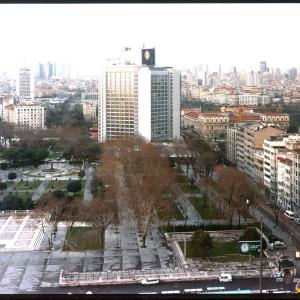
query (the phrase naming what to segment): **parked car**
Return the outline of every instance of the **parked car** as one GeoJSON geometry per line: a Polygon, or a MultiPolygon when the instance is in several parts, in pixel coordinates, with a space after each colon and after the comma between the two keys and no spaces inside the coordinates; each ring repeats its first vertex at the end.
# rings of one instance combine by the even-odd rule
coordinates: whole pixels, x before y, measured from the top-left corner
{"type": "Polygon", "coordinates": [[[272,276],[274,278],[282,278],[283,276],[282,272],[275,272],[277,273],[273,273],[272,276]]]}
{"type": "Polygon", "coordinates": [[[277,260],[280,261],[293,261],[293,258],[290,256],[286,255],[282,255],[278,257],[277,260]]]}
{"type": "Polygon", "coordinates": [[[300,225],[300,217],[298,216],[296,217],[294,217],[293,222],[298,225],[300,225]]]}
{"type": "Polygon", "coordinates": [[[272,243],[271,242],[269,248],[272,250],[283,250],[287,248],[284,242],[280,241],[276,241],[272,243]]]}
{"type": "Polygon", "coordinates": [[[292,211],[286,210],[284,213],[285,216],[287,217],[291,220],[293,220],[295,216],[295,215],[292,211]]]}
{"type": "Polygon", "coordinates": [[[141,284],[144,285],[154,285],[159,283],[158,279],[153,277],[154,278],[145,278],[141,280],[141,284]]]}
{"type": "Polygon", "coordinates": [[[284,241],[282,239],[272,234],[267,236],[270,243],[272,243],[276,241],[284,241]]]}
{"type": "Polygon", "coordinates": [[[223,273],[219,275],[219,282],[231,282],[232,280],[232,275],[228,273],[223,273]]]}

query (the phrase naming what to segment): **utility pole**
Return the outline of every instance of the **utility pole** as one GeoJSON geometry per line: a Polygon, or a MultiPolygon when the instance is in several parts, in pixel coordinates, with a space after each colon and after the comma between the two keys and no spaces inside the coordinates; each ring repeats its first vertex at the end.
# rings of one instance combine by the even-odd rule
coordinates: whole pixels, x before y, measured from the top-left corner
{"type": "Polygon", "coordinates": [[[263,249],[262,245],[263,247],[262,238],[262,215],[260,215],[260,294],[262,294],[262,255],[263,249]]]}

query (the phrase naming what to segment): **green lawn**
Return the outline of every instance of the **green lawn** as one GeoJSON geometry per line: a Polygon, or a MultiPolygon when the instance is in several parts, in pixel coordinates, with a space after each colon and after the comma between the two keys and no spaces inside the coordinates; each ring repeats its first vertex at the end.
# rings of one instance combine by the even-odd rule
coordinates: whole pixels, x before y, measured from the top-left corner
{"type": "Polygon", "coordinates": [[[71,251],[92,250],[99,250],[104,247],[103,242],[102,243],[102,247],[101,247],[97,232],[95,228],[89,227],[73,227],[71,230],[70,236],[68,238],[65,242],[63,247],[63,251],[71,251]]]}
{"type": "MultiPolygon", "coordinates": [[[[211,258],[209,257],[214,257],[225,256],[231,254],[239,254],[239,245],[238,240],[233,240],[235,241],[223,242],[213,241],[213,248],[208,251],[207,252],[206,257],[211,258]]],[[[199,249],[194,248],[191,243],[191,241],[187,241],[186,243],[187,257],[197,257],[202,256],[199,250],[199,249]]],[[[180,240],[179,244],[183,252],[184,246],[184,242],[180,240]]]]}
{"type": "MultiPolygon", "coordinates": [[[[184,215],[183,215],[178,207],[174,201],[170,200],[171,202],[172,207],[173,211],[173,215],[172,218],[175,218],[177,220],[185,220],[185,219],[184,215]]],[[[164,212],[157,209],[157,213],[160,219],[163,219],[164,213],[164,212]]]]}
{"type": "Polygon", "coordinates": [[[180,183],[180,186],[183,191],[183,192],[188,193],[192,193],[201,194],[201,192],[197,187],[193,185],[193,187],[190,183],[186,184],[182,183],[181,185],[180,183]]]}
{"type": "Polygon", "coordinates": [[[42,181],[39,181],[36,180],[32,181],[21,181],[16,184],[16,190],[22,190],[33,189],[37,189],[40,185],[42,181]]]}
{"type": "Polygon", "coordinates": [[[28,192],[18,192],[17,195],[23,199],[23,200],[27,198],[32,198],[32,193],[28,192]]]}
{"type": "Polygon", "coordinates": [[[206,205],[203,198],[204,197],[189,197],[188,199],[195,208],[199,214],[200,214],[203,219],[220,219],[224,218],[218,208],[217,208],[212,202],[210,206],[208,201],[206,205]]]}
{"type": "MultiPolygon", "coordinates": [[[[64,189],[62,190],[66,189],[67,185],[70,181],[71,180],[53,180],[49,181],[47,188],[50,189],[64,189]]],[[[85,180],[83,180],[82,183],[82,189],[84,189],[85,185],[85,180]]]]}

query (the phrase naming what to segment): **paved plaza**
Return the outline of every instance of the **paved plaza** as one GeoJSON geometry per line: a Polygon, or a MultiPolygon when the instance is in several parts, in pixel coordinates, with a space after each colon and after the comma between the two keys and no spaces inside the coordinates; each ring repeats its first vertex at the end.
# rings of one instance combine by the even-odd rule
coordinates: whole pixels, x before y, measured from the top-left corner
{"type": "Polygon", "coordinates": [[[0,251],[15,251],[34,250],[38,249],[41,243],[44,234],[42,230],[41,224],[41,220],[36,218],[31,215],[25,212],[22,214],[16,214],[12,213],[11,215],[7,214],[0,214],[0,251]]]}

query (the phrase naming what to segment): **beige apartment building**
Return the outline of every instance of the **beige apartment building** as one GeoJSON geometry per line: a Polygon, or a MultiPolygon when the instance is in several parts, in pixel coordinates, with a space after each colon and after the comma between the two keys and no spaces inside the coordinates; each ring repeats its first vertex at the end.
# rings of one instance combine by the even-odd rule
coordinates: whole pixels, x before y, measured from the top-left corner
{"type": "Polygon", "coordinates": [[[264,139],[270,136],[274,136],[282,134],[285,134],[285,132],[276,128],[269,126],[264,123],[256,123],[254,124],[241,124],[240,126],[231,128],[228,129],[227,137],[226,154],[227,159],[236,164],[238,169],[248,174],[251,178],[257,182],[263,182],[263,145],[264,139]]]}
{"type": "Polygon", "coordinates": [[[37,103],[29,103],[27,104],[10,104],[3,107],[3,117],[4,121],[16,124],[23,127],[35,129],[40,128],[45,129],[45,108],[37,103]]]}
{"type": "Polygon", "coordinates": [[[209,139],[220,138],[225,137],[228,126],[229,128],[230,115],[229,113],[215,112],[196,112],[192,111],[192,112],[187,113],[183,116],[184,120],[183,121],[185,127],[193,127],[195,131],[199,133],[203,138],[209,139]]]}
{"type": "Polygon", "coordinates": [[[271,201],[276,201],[279,206],[282,210],[290,210],[294,212],[299,212],[300,204],[300,135],[283,135],[281,136],[271,136],[264,141],[264,184],[270,189],[271,195],[271,201]]]}

